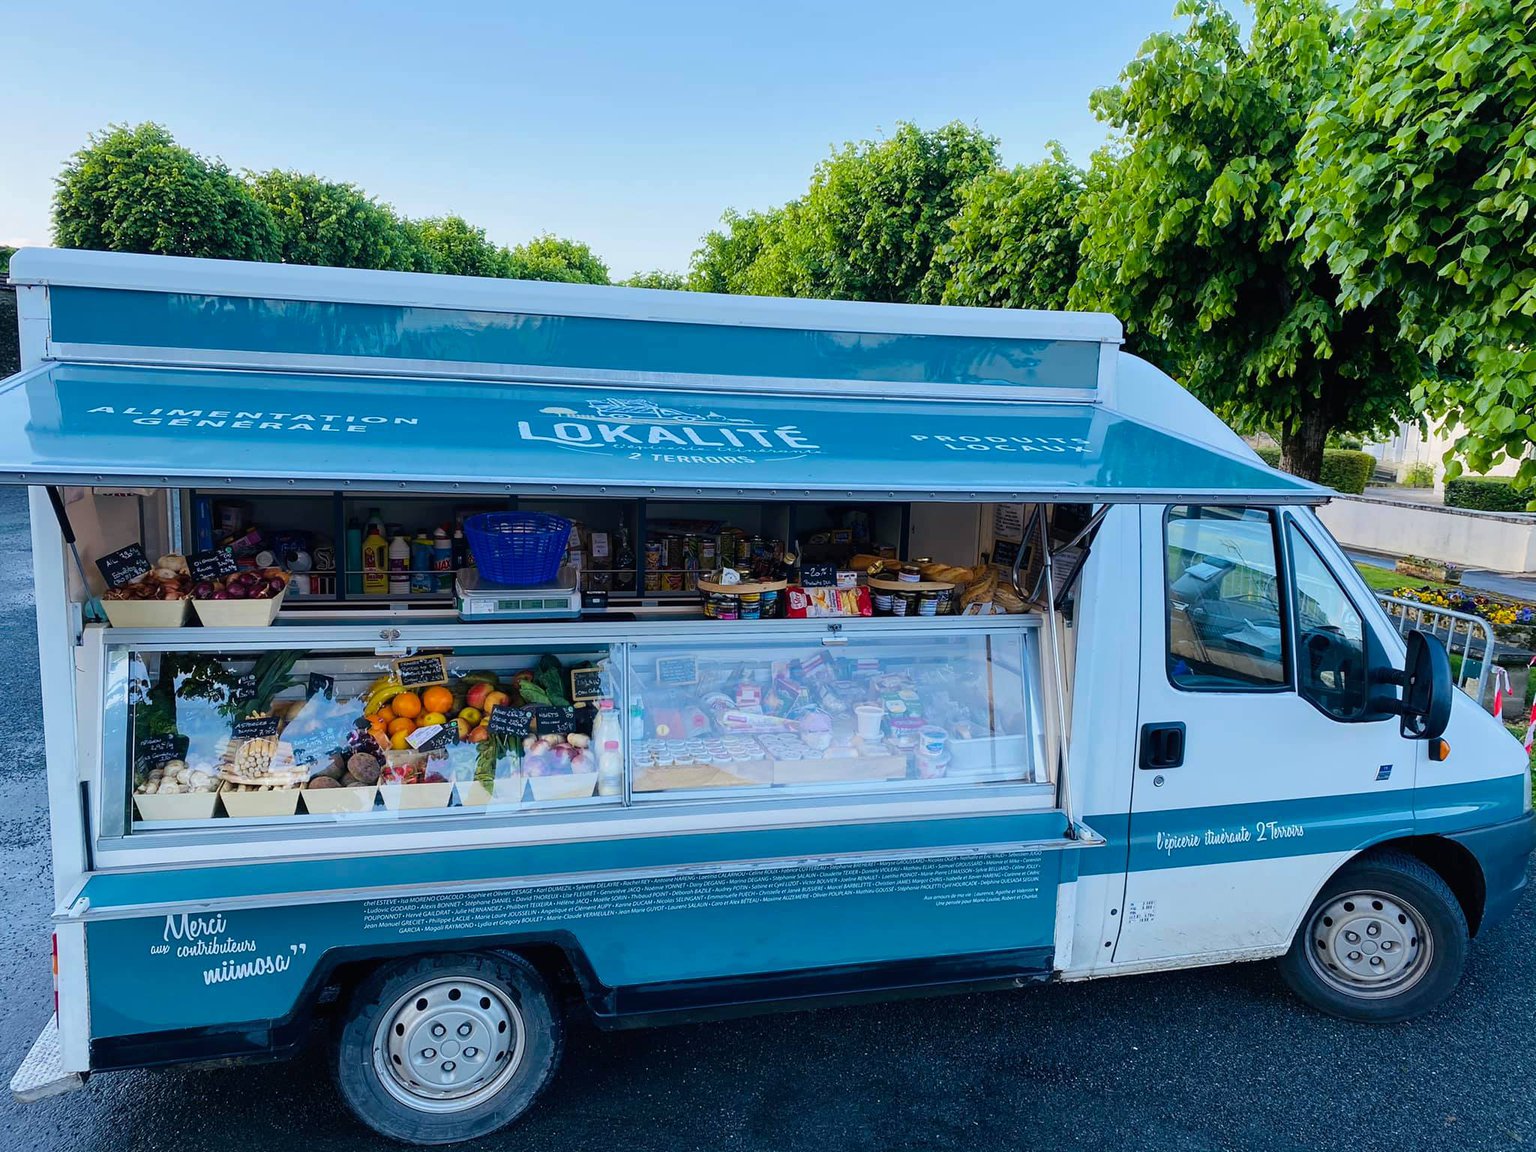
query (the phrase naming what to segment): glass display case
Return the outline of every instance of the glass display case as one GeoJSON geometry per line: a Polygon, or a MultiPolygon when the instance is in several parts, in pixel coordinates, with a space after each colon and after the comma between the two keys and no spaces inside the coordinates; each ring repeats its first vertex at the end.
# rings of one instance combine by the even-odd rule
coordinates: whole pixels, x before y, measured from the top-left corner
{"type": "Polygon", "coordinates": [[[420,649],[403,656],[380,656],[369,650],[278,648],[255,652],[111,647],[107,664],[106,764],[119,764],[130,788],[115,802],[108,776],[101,824],[105,835],[233,821],[262,824],[507,812],[618,803],[623,799],[622,749],[618,738],[621,681],[612,644],[564,644],[540,648],[420,649]],[[594,741],[615,732],[606,751],[594,741]]]}
{"type": "Polygon", "coordinates": [[[371,648],[380,631],[277,626],[261,641],[221,642],[218,631],[110,634],[103,651],[103,755],[97,826],[105,838],[191,830],[277,829],[453,817],[514,819],[704,800],[772,803],[780,797],[908,792],[980,785],[1050,784],[1040,685],[1037,622],[1025,616],[946,621],[764,622],[745,630],[706,622],[449,627],[371,648]]]}
{"type": "Polygon", "coordinates": [[[635,803],[665,798],[911,789],[971,783],[1047,782],[1033,630],[1017,628],[860,632],[826,644],[821,636],[782,628],[748,643],[738,635],[684,643],[637,641],[627,647],[631,790],[635,803]]]}

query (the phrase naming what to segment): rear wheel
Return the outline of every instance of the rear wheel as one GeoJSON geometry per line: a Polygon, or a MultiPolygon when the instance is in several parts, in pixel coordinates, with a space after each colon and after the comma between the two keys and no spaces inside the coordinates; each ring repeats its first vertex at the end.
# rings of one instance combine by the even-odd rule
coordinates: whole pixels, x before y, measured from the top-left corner
{"type": "Polygon", "coordinates": [[[463,954],[420,958],[382,966],[353,993],[337,1044],[337,1082],[343,1097],[361,1121],[385,1136],[408,1143],[438,1145],[473,1139],[499,1129],[525,1112],[552,1075],[563,1045],[563,1028],[545,983],[533,966],[516,956],[463,954]]]}
{"type": "Polygon", "coordinates": [[[1441,1003],[1458,983],[1469,945],[1465,914],[1444,880],[1421,861],[1399,852],[1380,852],[1350,863],[1329,881],[1312,906],[1280,966],[1287,983],[1306,1001],[1329,1014],[1365,1022],[1396,1022],[1420,1015],[1441,1003]]]}

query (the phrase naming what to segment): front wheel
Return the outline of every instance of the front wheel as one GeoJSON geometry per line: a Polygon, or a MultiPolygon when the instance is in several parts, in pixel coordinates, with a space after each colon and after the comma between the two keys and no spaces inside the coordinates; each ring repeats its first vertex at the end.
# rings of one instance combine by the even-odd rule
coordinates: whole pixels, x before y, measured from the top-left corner
{"type": "Polygon", "coordinates": [[[336,1044],[336,1077],[341,1094],[358,1119],[381,1134],[409,1144],[440,1145],[477,1138],[505,1126],[526,1111],[555,1071],[563,1043],[563,1027],[546,985],[534,967],[520,957],[475,953],[425,957],[381,966],[353,994],[336,1044]]]}
{"type": "Polygon", "coordinates": [[[1449,996],[1459,980],[1467,954],[1469,934],[1463,910],[1442,878],[1422,862],[1401,852],[1382,851],[1351,862],[1327,883],[1308,913],[1280,967],[1285,980],[1299,996],[1324,1012],[1350,1020],[1384,1023],[1402,1021],[1429,1011],[1449,996]]]}

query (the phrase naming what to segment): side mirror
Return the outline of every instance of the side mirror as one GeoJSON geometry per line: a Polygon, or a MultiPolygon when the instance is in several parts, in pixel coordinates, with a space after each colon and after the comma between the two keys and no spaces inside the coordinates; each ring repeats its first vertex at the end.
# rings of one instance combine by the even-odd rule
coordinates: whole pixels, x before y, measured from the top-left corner
{"type": "Polygon", "coordinates": [[[1407,635],[1407,654],[1405,659],[1400,730],[1403,737],[1420,740],[1438,739],[1447,727],[1451,715],[1453,682],[1448,653],[1440,640],[1416,629],[1407,635]]]}

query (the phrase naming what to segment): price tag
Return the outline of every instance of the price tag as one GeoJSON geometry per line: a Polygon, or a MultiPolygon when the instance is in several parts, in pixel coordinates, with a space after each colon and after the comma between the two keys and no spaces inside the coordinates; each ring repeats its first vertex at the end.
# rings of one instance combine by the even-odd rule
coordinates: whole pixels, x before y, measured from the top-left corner
{"type": "Polygon", "coordinates": [[[402,658],[393,662],[395,677],[403,686],[412,688],[446,684],[448,680],[445,658],[440,655],[430,655],[402,658]]]}
{"type": "Polygon", "coordinates": [[[681,686],[694,685],[699,682],[698,661],[693,655],[658,658],[656,662],[656,678],[659,685],[666,686],[681,686]]]}
{"type": "Polygon", "coordinates": [[[486,722],[487,730],[496,736],[521,737],[531,734],[534,715],[533,710],[504,706],[494,708],[486,722]]]}
{"type": "Polygon", "coordinates": [[[257,679],[254,674],[240,676],[235,685],[232,694],[233,699],[238,701],[249,700],[255,697],[257,689],[257,679]]]}
{"type": "Polygon", "coordinates": [[[574,703],[602,699],[605,695],[602,683],[602,671],[596,668],[576,668],[571,670],[570,677],[571,690],[570,698],[574,703]]]}
{"type": "Polygon", "coordinates": [[[457,741],[457,729],[455,725],[430,725],[415,729],[407,737],[407,742],[418,751],[434,751],[443,749],[457,741]]]}
{"type": "Polygon", "coordinates": [[[836,565],[830,564],[806,564],[801,567],[801,585],[805,587],[823,587],[834,586],[836,582],[836,565]]]}
{"type": "Polygon", "coordinates": [[[177,737],[172,735],[145,736],[137,741],[137,757],[140,762],[150,768],[156,767],[179,757],[177,737]]]}
{"type": "Polygon", "coordinates": [[[192,577],[196,582],[213,581],[237,572],[238,568],[232,551],[227,548],[195,554],[189,557],[189,566],[192,577]]]}
{"type": "Polygon", "coordinates": [[[307,678],[306,697],[312,697],[319,694],[328,699],[334,699],[335,689],[335,681],[333,676],[317,673],[310,673],[307,678]]]}
{"type": "Polygon", "coordinates": [[[151,566],[140,544],[135,543],[103,556],[96,561],[106,583],[109,588],[118,588],[131,583],[151,570],[151,566]]]}
{"type": "Polygon", "coordinates": [[[538,705],[534,709],[534,718],[537,730],[540,735],[555,733],[569,733],[575,728],[575,708],[567,706],[538,705]]]}
{"type": "Polygon", "coordinates": [[[239,721],[232,726],[231,733],[232,738],[245,740],[275,736],[278,732],[279,724],[278,717],[269,717],[251,718],[239,721]]]}

